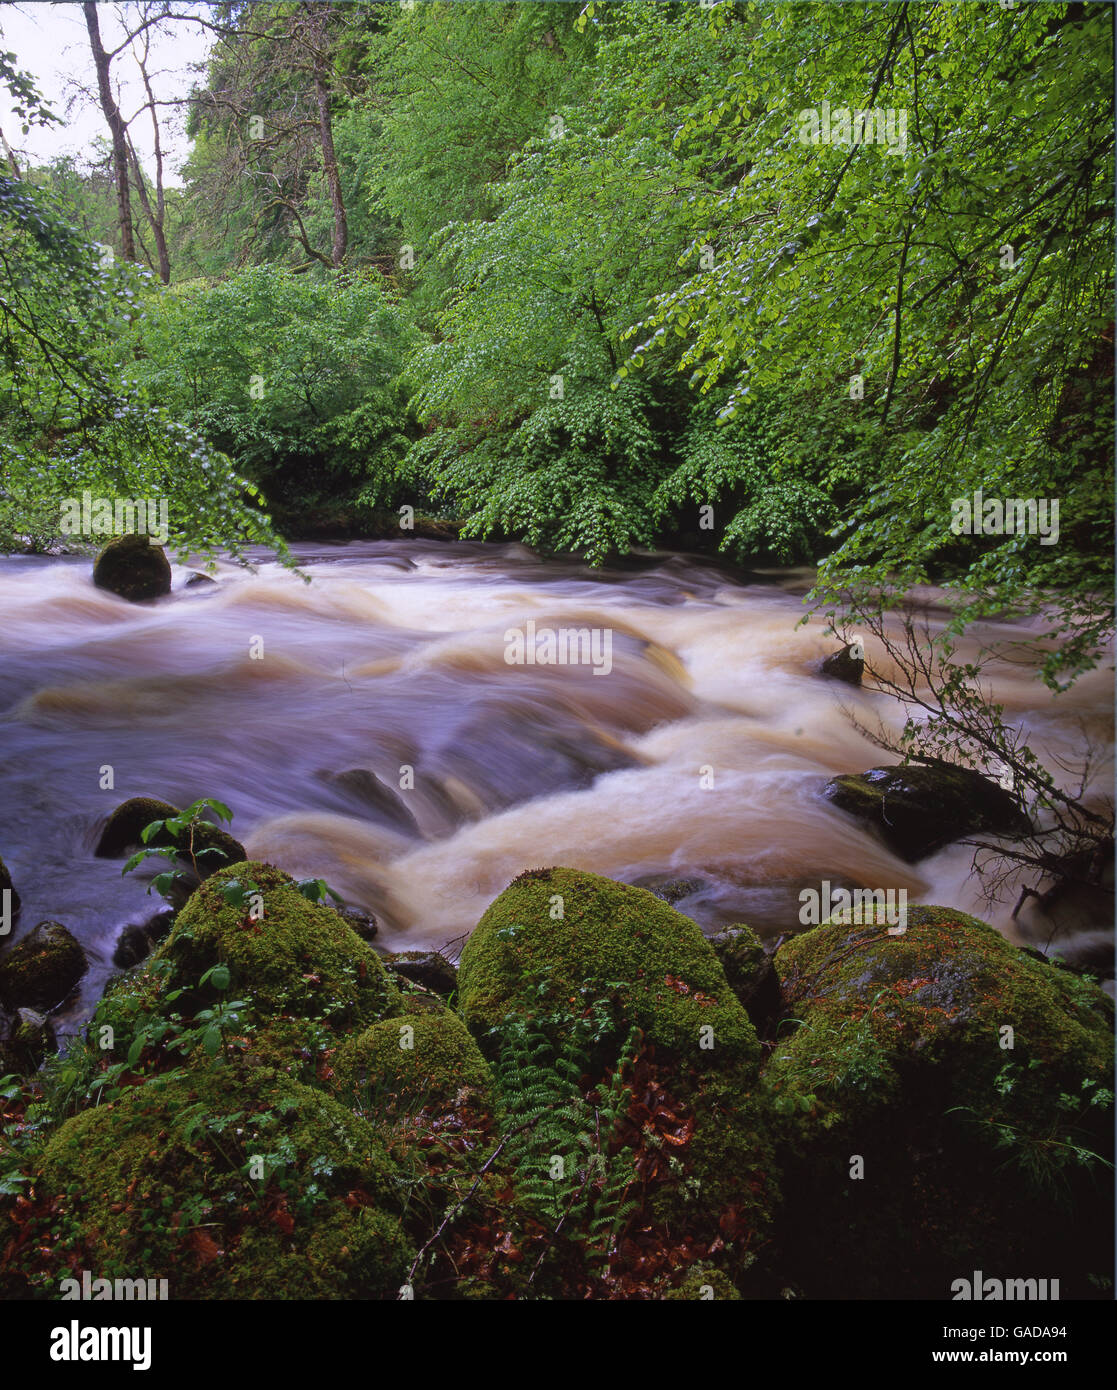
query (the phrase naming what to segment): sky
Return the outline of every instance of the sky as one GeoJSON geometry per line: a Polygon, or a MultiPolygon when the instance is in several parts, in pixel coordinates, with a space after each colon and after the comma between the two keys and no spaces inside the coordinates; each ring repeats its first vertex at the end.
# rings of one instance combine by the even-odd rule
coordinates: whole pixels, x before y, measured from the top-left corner
{"type": "MultiPolygon", "coordinates": [[[[56,155],[71,154],[81,159],[94,153],[98,139],[108,140],[108,131],[95,96],[96,82],[82,7],[73,0],[53,4],[43,0],[0,0],[0,51],[16,53],[16,67],[32,75],[41,94],[64,123],[50,127],[33,126],[25,136],[4,90],[0,90],[0,127],[17,157],[31,163],[42,163],[56,155]],[[93,96],[81,96],[79,87],[86,87],[93,96]]],[[[185,94],[192,82],[194,65],[204,61],[211,39],[199,26],[179,21],[152,39],[152,85],[160,100],[185,94]]],[[[126,51],[113,61],[113,81],[125,120],[143,104],[144,94],[137,68],[126,51]]],[[[164,120],[170,117],[171,125],[163,128],[167,186],[181,185],[177,170],[189,151],[180,116],[161,107],[164,120]]],[[[101,34],[106,49],[114,49],[124,36],[118,13],[135,14],[135,4],[98,3],[101,34]]],[[[146,114],[132,125],[132,136],[141,162],[149,172],[153,169],[151,120],[146,114]]],[[[181,10],[202,12],[202,5],[182,5],[181,10]]]]}

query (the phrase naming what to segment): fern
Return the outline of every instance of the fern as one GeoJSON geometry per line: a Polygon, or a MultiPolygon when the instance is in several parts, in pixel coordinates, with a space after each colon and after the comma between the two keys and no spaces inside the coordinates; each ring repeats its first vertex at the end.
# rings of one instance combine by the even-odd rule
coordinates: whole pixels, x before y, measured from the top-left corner
{"type": "Polygon", "coordinates": [[[622,1149],[611,1153],[613,1139],[632,1097],[624,1076],[626,1064],[640,1042],[639,1030],[632,1028],[621,1049],[621,1060],[605,1086],[587,1092],[583,1086],[599,1024],[596,1010],[564,1029],[557,1045],[540,1021],[508,1019],[501,1031],[503,1042],[496,1070],[497,1082],[510,1115],[511,1137],[507,1149],[522,1200],[559,1233],[581,1246],[591,1273],[602,1273],[617,1235],[636,1208],[637,1202],[628,1196],[636,1179],[631,1154],[622,1149]]]}

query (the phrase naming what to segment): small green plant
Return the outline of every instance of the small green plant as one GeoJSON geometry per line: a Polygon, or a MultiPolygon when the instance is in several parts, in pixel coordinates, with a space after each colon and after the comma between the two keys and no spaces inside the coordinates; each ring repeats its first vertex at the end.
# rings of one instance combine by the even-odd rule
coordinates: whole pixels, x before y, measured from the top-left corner
{"type": "MultiPolygon", "coordinates": [[[[170,860],[188,858],[197,880],[203,877],[197,861],[206,856],[228,859],[226,852],[215,846],[203,846],[197,843],[200,829],[211,824],[203,815],[206,810],[213,811],[222,821],[232,821],[233,813],[225,804],[212,798],[201,798],[175,816],[152,821],[141,830],[141,841],[146,846],[162,832],[170,837],[172,844],[141,849],[131,856],[122,869],[122,876],[134,870],[149,858],[158,857],[170,860]]],[[[167,898],[176,885],[187,880],[187,875],[177,868],[156,874],[147,891],[155,890],[167,898]]]]}

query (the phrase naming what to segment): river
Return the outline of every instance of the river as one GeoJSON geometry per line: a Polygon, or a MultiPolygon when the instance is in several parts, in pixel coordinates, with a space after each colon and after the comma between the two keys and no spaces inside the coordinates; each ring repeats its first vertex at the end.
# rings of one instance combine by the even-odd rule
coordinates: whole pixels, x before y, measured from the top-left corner
{"type": "MultiPolygon", "coordinates": [[[[1047,940],[1052,926],[1029,909],[1011,921],[1015,893],[995,907],[984,902],[968,849],[954,845],[913,866],[898,860],[867,830],[819,796],[827,777],[890,762],[849,719],[900,726],[901,713],[888,698],[820,678],[817,663],[836,646],[819,621],[797,628],[812,573],[793,569],[746,575],[678,556],[648,556],[606,572],[540,558],[521,546],[412,540],[294,547],[308,582],[270,562],[250,572],[222,562],[215,584],[183,587],[190,573],[176,566],[174,592],[151,605],[132,605],[93,587],[89,560],[14,556],[0,559],[0,849],[24,902],[13,938],[48,916],[71,927],[93,961],[71,1019],[87,1014],[107,978],[121,927],[147,919],[159,905],[140,879],[92,853],[107,814],[126,797],[151,794],[184,805],[201,796],[219,797],[236,813],[230,828],[251,853],[300,876],[315,875],[380,918],[380,943],[394,949],[441,945],[467,934],[491,899],[522,869],[564,863],[629,881],[685,877],[698,886],[677,905],[709,931],[744,920],[770,940],[798,928],[799,891],[822,881],[907,890],[909,901],[950,905],[988,919],[1013,939],[1047,940]],[[611,634],[610,664],[509,665],[507,631],[534,629],[587,628],[611,634]],[[415,825],[377,810],[336,774],[363,767],[395,790],[415,825]]],[[[1112,773],[1112,671],[1093,671],[1056,702],[1022,661],[996,667],[993,688],[1038,754],[1074,760],[1087,738],[1101,750],[1095,786],[1105,789],[1112,773]]],[[[989,629],[1002,638],[1030,635],[1005,623],[989,629]]],[[[1085,921],[1074,932],[1097,935],[1111,924],[1085,921]]]]}

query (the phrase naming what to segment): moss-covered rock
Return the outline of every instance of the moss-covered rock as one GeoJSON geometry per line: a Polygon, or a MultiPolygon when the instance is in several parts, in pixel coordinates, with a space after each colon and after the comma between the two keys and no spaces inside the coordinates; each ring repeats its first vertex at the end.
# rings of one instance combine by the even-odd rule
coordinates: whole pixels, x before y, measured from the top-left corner
{"type": "Polygon", "coordinates": [[[3,907],[3,901],[2,894],[6,891],[10,894],[9,903],[11,914],[13,918],[20,909],[21,902],[20,897],[13,884],[10,873],[1,857],[0,859],[0,912],[3,907]]]}
{"type": "Polygon", "coordinates": [[[417,950],[381,954],[382,958],[390,973],[420,985],[426,989],[444,997],[452,995],[457,986],[457,970],[440,952],[422,951],[417,950]]]}
{"type": "MultiPolygon", "coordinates": [[[[514,1126],[540,1095],[555,1095],[551,1113],[566,1107],[568,1119],[563,1144],[570,1157],[587,1150],[600,1153],[602,1202],[607,1189],[637,1193],[642,1225],[641,1241],[618,1240],[616,1252],[593,1276],[606,1282],[590,1290],[631,1290],[631,1296],[652,1297],[652,1280],[678,1265],[678,1249],[712,1251],[732,1277],[747,1270],[766,1240],[779,1187],[774,1152],[756,1096],[759,1048],[754,1029],[699,927],[651,893],[578,870],[558,868],[526,872],[491,905],[465,946],[459,968],[459,1008],[483,1050],[500,1059],[498,1082],[514,1126]],[[613,1138],[596,1130],[606,1095],[616,1094],[618,1078],[628,1090],[613,1138]],[[623,1038],[632,1050],[623,1056],[617,1048],[623,1038]]],[[[542,1123],[515,1149],[520,1177],[530,1182],[544,1177],[560,1134],[542,1123]]]]}
{"type": "Polygon", "coordinates": [[[229,994],[250,998],[255,1015],[269,1019],[280,1014],[327,1021],[334,1028],[363,1026],[398,1010],[398,997],[376,953],[330,908],[312,903],[298,890],[290,876],[275,867],[256,861],[222,868],[196,890],[177,917],[174,928],[153,959],[174,962],[174,983],[193,986],[211,966],[222,963],[230,970],[229,994]]]}
{"type": "Polygon", "coordinates": [[[66,1121],[47,1147],[42,1160],[41,1190],[62,1200],[68,1217],[55,1227],[51,1271],[75,1261],[105,1277],[132,1276],[138,1270],[169,1280],[171,1298],[394,1298],[415,1253],[394,1212],[393,1167],[371,1128],[330,1098],[265,1069],[212,1066],[133,1087],[119,1099],[66,1121]]]}
{"type": "Polygon", "coordinates": [[[108,590],[132,602],[154,599],[169,593],[171,588],[171,567],[162,548],[151,544],[149,535],[130,533],[114,539],[103,548],[94,564],[93,582],[97,587],[108,590]]]}
{"type": "Polygon", "coordinates": [[[25,1007],[46,1011],[54,1009],[71,994],[88,969],[88,963],[81,946],[65,926],[53,921],[43,921],[0,958],[0,1004],[10,1009],[25,1007]]]}
{"type": "Polygon", "coordinates": [[[680,1283],[662,1294],[661,1301],[741,1301],[741,1295],[724,1273],[715,1267],[699,1265],[689,1270],[680,1283]]]}
{"type": "Polygon", "coordinates": [[[742,923],[727,928],[711,937],[710,941],[732,989],[757,1029],[765,1029],[779,1010],[781,1002],[779,987],[772,961],[756,933],[742,923]]]}
{"type": "Polygon", "coordinates": [[[839,776],[826,784],[822,794],[837,806],[870,824],[895,853],[913,863],[949,843],[976,832],[1012,835],[1028,834],[1029,824],[1008,792],[977,772],[941,762],[869,769],[866,773],[839,776]]]}
{"type": "Polygon", "coordinates": [[[552,868],[523,873],[490,905],[464,947],[458,977],[460,1013],[485,1048],[485,1036],[511,1012],[536,1016],[567,1000],[574,1004],[591,996],[613,1000],[619,1030],[635,1024],[651,1044],[716,1067],[758,1060],[759,1050],[754,1029],[732,992],[714,952],[696,924],[647,891],[575,869],[552,868]]]}
{"type": "MultiPolygon", "coordinates": [[[[141,833],[149,823],[178,816],[180,810],[167,802],[152,797],[134,797],[120,804],[111,814],[101,834],[95,852],[98,857],[121,857],[142,846],[141,833]]],[[[218,850],[222,855],[206,853],[197,858],[199,874],[203,878],[230,864],[244,861],[247,857],[243,846],[223,828],[203,820],[194,828],[193,841],[195,856],[201,851],[218,850]]],[[[163,827],[148,843],[148,847],[179,847],[183,849],[183,858],[187,858],[184,844],[163,827]]]]}
{"type": "Polygon", "coordinates": [[[492,1077],[488,1066],[466,1028],[457,1017],[447,1010],[439,1014],[423,1013],[377,1022],[344,1044],[332,1058],[333,1087],[341,1099],[358,1099],[363,1109],[386,1107],[394,1111],[418,1109],[440,1111],[458,1101],[466,1089],[475,1092],[479,1101],[491,1107],[492,1077]]]}
{"type": "Polygon", "coordinates": [[[764,1074],[769,1094],[786,1121],[786,1242],[796,1273],[811,1293],[823,1296],[949,1297],[949,1280],[972,1267],[1063,1275],[1066,1297],[1090,1296],[1084,1272],[1106,1257],[1075,1237],[1100,1217],[1106,1202],[1094,1184],[1103,1167],[1085,1153],[1108,1154],[1112,1064],[1112,1004],[1096,986],[1016,949],[988,925],[950,909],[912,907],[903,933],[857,923],[827,923],[788,942],[775,957],[788,1015],[764,1074]],[[1059,1210],[1059,1193],[1071,1208],[1059,1210]]]}
{"type": "Polygon", "coordinates": [[[38,1069],[48,1054],[56,1048],[56,1040],[53,1027],[45,1016],[29,1008],[20,1008],[15,1014],[10,1016],[0,1012],[0,1076],[11,1073],[29,1076],[38,1069]]]}

